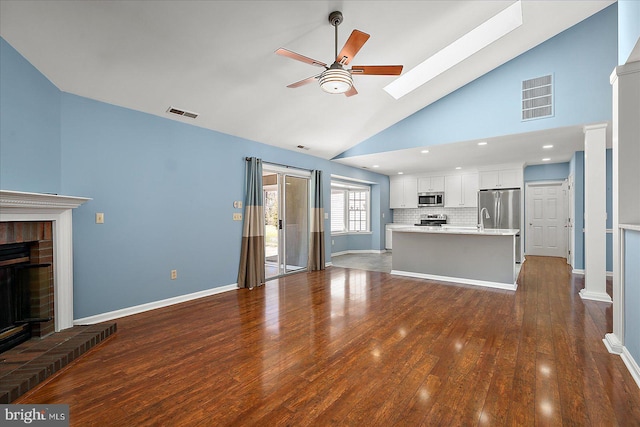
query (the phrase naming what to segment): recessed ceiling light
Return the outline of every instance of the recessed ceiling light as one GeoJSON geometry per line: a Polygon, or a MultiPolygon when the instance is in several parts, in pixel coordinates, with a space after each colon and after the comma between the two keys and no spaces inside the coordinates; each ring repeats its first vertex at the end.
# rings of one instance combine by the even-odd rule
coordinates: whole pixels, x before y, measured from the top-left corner
{"type": "Polygon", "coordinates": [[[384,90],[397,99],[411,92],[437,76],[450,69],[520,26],[523,22],[521,1],[517,1],[502,11],[442,49],[386,86],[384,90]]]}
{"type": "Polygon", "coordinates": [[[479,143],[476,145],[481,146],[486,146],[488,143],[485,141],[481,142],[477,142],[479,143]]]}
{"type": "Polygon", "coordinates": [[[553,145],[549,144],[547,145],[545,145],[541,148],[545,149],[548,149],[553,148],[553,145]]]}
{"type": "Polygon", "coordinates": [[[379,168],[379,165],[373,165],[373,168],[379,168]]]}
{"type": "Polygon", "coordinates": [[[424,149],[426,150],[421,150],[422,155],[423,154],[425,154],[429,153],[429,150],[428,150],[424,149]]]}
{"type": "Polygon", "coordinates": [[[549,161],[552,159],[548,158],[543,158],[542,161],[549,161]]]}
{"type": "Polygon", "coordinates": [[[462,169],[462,166],[456,166],[456,170],[458,170],[462,169]]]}
{"type": "Polygon", "coordinates": [[[398,172],[398,175],[403,175],[403,172],[398,172]]]}

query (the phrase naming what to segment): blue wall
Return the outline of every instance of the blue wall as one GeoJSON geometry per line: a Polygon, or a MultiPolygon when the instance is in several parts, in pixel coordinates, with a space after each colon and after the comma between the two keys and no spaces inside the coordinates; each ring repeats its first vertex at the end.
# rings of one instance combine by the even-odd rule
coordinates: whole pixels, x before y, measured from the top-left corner
{"type": "Polygon", "coordinates": [[[640,38],[640,1],[636,0],[618,0],[618,24],[619,28],[618,35],[618,65],[624,64],[627,60],[634,47],[640,38]]]}
{"type": "Polygon", "coordinates": [[[336,157],[340,158],[429,145],[433,145],[492,137],[574,125],[610,121],[612,116],[611,104],[612,94],[609,77],[617,62],[617,7],[615,4],[534,48],[354,147],[336,157]],[[555,117],[521,122],[521,81],[547,74],[554,74],[555,117]]]}
{"type": "MultiPolygon", "coordinates": [[[[324,170],[325,205],[329,211],[331,173],[372,182],[372,233],[366,236],[369,249],[384,249],[384,224],[377,212],[388,212],[389,186],[388,177],[300,153],[281,149],[175,121],[60,92],[3,40],[0,54],[3,116],[4,125],[6,105],[14,108],[2,129],[2,189],[60,193],[94,198],[74,211],[74,318],[80,318],[235,283],[239,264],[242,222],[232,221],[233,201],[243,200],[245,156],[256,156],[264,160],[307,169],[324,170]],[[20,169],[47,160],[47,167],[36,173],[23,173],[20,169]],[[95,212],[105,213],[105,224],[95,224],[95,212]],[[170,280],[170,269],[178,269],[178,280],[170,280]],[[38,153],[33,161],[26,157],[38,153]]],[[[325,228],[327,261],[331,252],[329,219],[325,228]]]]}
{"type": "Polygon", "coordinates": [[[625,277],[625,318],[624,345],[633,357],[635,361],[640,361],[640,310],[637,309],[640,305],[640,264],[638,261],[638,254],[640,254],[640,231],[625,230],[625,269],[624,273],[625,277]]]}
{"type": "Polygon", "coordinates": [[[560,180],[565,180],[569,176],[570,170],[570,165],[568,162],[563,163],[546,164],[526,166],[523,173],[523,182],[560,180]]]}
{"type": "Polygon", "coordinates": [[[61,92],[4,40],[0,38],[0,128],[0,188],[31,192],[60,193],[60,170],[61,166],[60,139],[60,108],[61,92]]]}

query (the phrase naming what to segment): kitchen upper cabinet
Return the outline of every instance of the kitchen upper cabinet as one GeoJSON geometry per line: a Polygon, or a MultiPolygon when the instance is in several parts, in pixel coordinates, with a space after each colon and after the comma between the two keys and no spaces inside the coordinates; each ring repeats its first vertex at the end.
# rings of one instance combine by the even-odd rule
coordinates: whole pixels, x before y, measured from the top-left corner
{"type": "Polygon", "coordinates": [[[502,170],[484,171],[480,172],[480,189],[489,189],[512,188],[522,188],[522,171],[517,169],[506,169],[502,170]]]}
{"type": "Polygon", "coordinates": [[[445,176],[432,176],[430,177],[422,177],[418,178],[418,192],[440,192],[445,191],[445,176]]]}
{"type": "Polygon", "coordinates": [[[473,174],[453,175],[445,177],[445,190],[444,201],[445,207],[477,207],[478,174],[474,173],[473,174]]]}
{"type": "Polygon", "coordinates": [[[392,177],[390,180],[390,209],[403,208],[417,208],[418,199],[417,195],[418,191],[417,186],[417,179],[414,177],[392,177]]]}

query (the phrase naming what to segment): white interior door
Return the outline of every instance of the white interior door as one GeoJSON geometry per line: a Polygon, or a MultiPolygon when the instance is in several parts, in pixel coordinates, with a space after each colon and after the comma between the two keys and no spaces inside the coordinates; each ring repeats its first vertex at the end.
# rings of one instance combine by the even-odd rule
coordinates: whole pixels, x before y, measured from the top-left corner
{"type": "Polygon", "coordinates": [[[565,205],[565,182],[549,182],[540,184],[532,183],[527,183],[526,200],[526,216],[527,220],[526,251],[527,255],[566,257],[567,253],[567,241],[565,205]]]}

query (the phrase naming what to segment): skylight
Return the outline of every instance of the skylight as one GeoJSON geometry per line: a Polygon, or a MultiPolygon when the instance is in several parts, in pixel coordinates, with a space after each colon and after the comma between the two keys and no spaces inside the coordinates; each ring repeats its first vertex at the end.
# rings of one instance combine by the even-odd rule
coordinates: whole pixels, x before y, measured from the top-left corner
{"type": "Polygon", "coordinates": [[[398,78],[383,89],[396,99],[398,99],[407,94],[471,56],[520,26],[523,22],[521,0],[515,1],[515,3],[458,39],[398,78]]]}

